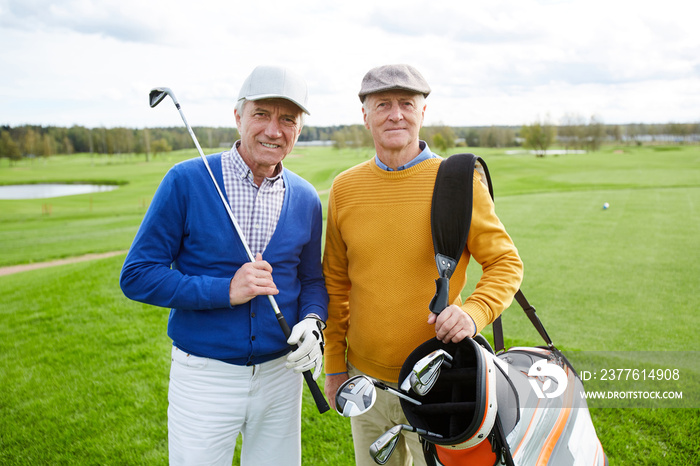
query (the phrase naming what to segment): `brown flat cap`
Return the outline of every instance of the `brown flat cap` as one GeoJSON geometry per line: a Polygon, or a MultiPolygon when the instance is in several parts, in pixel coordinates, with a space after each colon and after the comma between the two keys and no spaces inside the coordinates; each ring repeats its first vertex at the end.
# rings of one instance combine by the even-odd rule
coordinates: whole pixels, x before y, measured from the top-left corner
{"type": "Polygon", "coordinates": [[[362,81],[361,89],[358,95],[361,101],[364,102],[365,96],[369,94],[391,90],[405,90],[419,94],[423,94],[426,98],[431,91],[430,87],[418,70],[409,65],[401,64],[395,65],[386,65],[374,68],[367,72],[362,81]]]}

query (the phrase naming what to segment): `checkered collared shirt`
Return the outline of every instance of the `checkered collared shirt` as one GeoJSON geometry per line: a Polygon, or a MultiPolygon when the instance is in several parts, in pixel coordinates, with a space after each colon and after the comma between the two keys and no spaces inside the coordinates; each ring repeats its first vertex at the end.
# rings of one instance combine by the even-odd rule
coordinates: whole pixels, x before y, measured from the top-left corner
{"type": "Polygon", "coordinates": [[[276,176],[264,179],[260,187],[255,184],[253,175],[250,169],[237,151],[238,142],[236,142],[230,151],[224,152],[222,156],[222,169],[225,188],[232,211],[238,223],[253,254],[263,253],[275,230],[279,219],[283,203],[285,191],[284,181],[282,177],[282,167],[276,176]]]}

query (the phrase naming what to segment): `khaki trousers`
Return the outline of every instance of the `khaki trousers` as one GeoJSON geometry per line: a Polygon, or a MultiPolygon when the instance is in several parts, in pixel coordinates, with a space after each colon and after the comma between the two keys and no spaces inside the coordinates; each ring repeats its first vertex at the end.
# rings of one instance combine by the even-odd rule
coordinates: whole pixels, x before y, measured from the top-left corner
{"type": "MultiPolygon", "coordinates": [[[[399,397],[377,388],[377,396],[375,404],[367,413],[351,418],[351,423],[355,454],[356,466],[377,466],[369,453],[369,446],[381,435],[392,427],[398,424],[408,424],[400,405],[399,397]]],[[[392,455],[386,465],[391,466],[426,466],[418,434],[411,432],[402,431],[402,438],[398,443],[392,455]]],[[[365,375],[348,363],[349,376],[365,375]]],[[[397,389],[397,384],[381,381],[387,385],[397,389]]]]}

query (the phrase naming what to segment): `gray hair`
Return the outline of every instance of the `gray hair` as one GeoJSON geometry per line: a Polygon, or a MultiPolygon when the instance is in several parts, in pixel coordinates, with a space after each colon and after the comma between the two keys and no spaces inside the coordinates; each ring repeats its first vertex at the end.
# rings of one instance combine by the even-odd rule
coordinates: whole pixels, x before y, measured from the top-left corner
{"type": "MultiPolygon", "coordinates": [[[[238,100],[234,108],[238,115],[242,115],[245,107],[245,104],[249,101],[245,98],[240,98],[242,99],[238,100]]],[[[303,127],[305,118],[305,114],[303,110],[299,107],[299,119],[300,129],[303,127]]]]}

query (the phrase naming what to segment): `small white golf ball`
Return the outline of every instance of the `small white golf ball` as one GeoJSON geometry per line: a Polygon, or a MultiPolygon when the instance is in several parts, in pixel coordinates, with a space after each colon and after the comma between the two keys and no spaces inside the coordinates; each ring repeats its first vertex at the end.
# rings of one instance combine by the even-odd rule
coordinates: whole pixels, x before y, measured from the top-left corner
{"type": "Polygon", "coordinates": [[[603,209],[605,210],[609,208],[609,203],[605,202],[603,205],[603,209]]]}

